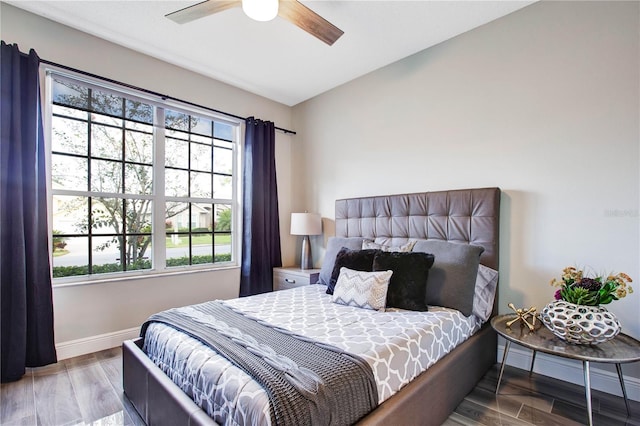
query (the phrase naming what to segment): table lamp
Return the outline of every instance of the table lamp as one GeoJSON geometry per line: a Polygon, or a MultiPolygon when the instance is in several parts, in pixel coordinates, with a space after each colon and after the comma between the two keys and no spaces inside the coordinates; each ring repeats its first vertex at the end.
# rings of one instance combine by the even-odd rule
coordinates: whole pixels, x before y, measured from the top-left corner
{"type": "Polygon", "coordinates": [[[317,214],[304,212],[306,213],[292,213],[291,218],[291,229],[290,233],[293,235],[303,235],[302,251],[301,256],[301,269],[313,269],[313,264],[309,236],[312,235],[320,235],[322,231],[321,217],[317,214]]]}

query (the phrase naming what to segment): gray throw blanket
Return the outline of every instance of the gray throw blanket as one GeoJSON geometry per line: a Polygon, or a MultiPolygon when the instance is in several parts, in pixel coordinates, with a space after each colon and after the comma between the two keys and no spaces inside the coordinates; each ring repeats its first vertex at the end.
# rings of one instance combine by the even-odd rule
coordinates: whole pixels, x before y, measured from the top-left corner
{"type": "Polygon", "coordinates": [[[377,406],[378,397],[376,385],[372,370],[364,360],[331,346],[320,343],[248,317],[217,301],[187,307],[168,310],[151,316],[142,326],[141,337],[145,335],[146,329],[151,322],[161,322],[179,330],[207,345],[247,373],[264,388],[271,402],[271,419],[273,425],[351,425],[377,406]]]}

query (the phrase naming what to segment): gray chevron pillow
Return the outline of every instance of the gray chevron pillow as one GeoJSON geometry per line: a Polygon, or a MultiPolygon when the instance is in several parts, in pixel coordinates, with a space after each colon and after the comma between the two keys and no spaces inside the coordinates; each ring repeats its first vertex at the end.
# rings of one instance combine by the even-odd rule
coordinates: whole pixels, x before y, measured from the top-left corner
{"type": "Polygon", "coordinates": [[[389,282],[393,272],[391,270],[385,271],[372,272],[358,271],[342,267],[336,284],[332,298],[333,302],[345,305],[380,311],[384,311],[386,304],[387,293],[389,282]]]}

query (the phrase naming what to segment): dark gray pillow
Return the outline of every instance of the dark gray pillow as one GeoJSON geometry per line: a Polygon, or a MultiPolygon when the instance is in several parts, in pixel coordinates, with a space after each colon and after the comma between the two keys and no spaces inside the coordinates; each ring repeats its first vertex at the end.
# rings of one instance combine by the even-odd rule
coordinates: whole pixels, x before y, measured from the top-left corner
{"type": "Polygon", "coordinates": [[[430,270],[427,283],[426,300],[428,305],[442,306],[458,310],[466,316],[472,315],[475,286],[481,254],[485,249],[481,246],[437,240],[418,240],[413,249],[414,252],[423,252],[432,254],[436,257],[433,266],[430,270]]]}
{"type": "Polygon", "coordinates": [[[360,237],[330,237],[328,240],[323,263],[319,275],[319,283],[329,286],[337,253],[343,247],[345,247],[353,250],[357,250],[361,249],[364,238],[360,237]]]}

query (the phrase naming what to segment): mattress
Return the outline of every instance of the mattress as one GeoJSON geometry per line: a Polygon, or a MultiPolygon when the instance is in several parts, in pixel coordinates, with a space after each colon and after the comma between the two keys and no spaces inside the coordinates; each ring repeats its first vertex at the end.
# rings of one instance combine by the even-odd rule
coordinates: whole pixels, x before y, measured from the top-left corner
{"type": "MultiPolygon", "coordinates": [[[[391,396],[479,329],[482,323],[474,316],[466,317],[456,310],[439,307],[429,307],[429,312],[417,312],[394,309],[380,312],[332,303],[330,295],[325,294],[326,286],[310,285],[292,289],[225,301],[228,306],[235,308],[254,318],[339,348],[364,359],[372,368],[376,382],[380,403],[391,396]]],[[[214,351],[192,338],[163,324],[153,323],[148,327],[143,349],[150,359],[209,415],[219,424],[234,425],[270,425],[269,402],[266,392],[246,374],[214,351]]]]}

